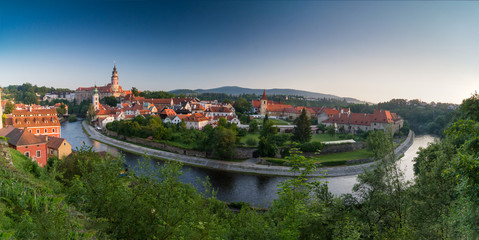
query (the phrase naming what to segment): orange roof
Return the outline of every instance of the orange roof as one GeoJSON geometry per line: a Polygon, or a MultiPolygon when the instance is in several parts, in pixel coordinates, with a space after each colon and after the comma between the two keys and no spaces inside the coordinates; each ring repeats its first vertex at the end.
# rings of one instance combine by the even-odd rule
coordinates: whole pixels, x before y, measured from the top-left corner
{"type": "Polygon", "coordinates": [[[192,122],[199,122],[208,121],[208,117],[207,119],[203,114],[199,113],[195,113],[193,114],[192,114],[184,119],[185,121],[192,122]]]}
{"type": "Polygon", "coordinates": [[[178,118],[182,120],[190,116],[192,114],[181,114],[176,116],[178,117],[178,118]]]}
{"type": "Polygon", "coordinates": [[[175,111],[172,109],[168,109],[166,108],[162,110],[160,114],[168,116],[173,116],[177,115],[175,111]]]}
{"type": "Polygon", "coordinates": [[[32,127],[53,126],[60,126],[60,123],[58,118],[55,114],[55,116],[44,116],[24,117],[13,117],[11,121],[11,124],[15,127],[19,128],[32,127]]]}
{"type": "Polygon", "coordinates": [[[334,108],[323,108],[323,109],[322,111],[326,113],[328,115],[338,114],[339,112],[339,110],[337,110],[334,108]]]}
{"type": "Polygon", "coordinates": [[[57,115],[56,109],[36,109],[34,110],[14,110],[13,109],[12,114],[14,117],[27,116],[46,116],[57,115]]]}

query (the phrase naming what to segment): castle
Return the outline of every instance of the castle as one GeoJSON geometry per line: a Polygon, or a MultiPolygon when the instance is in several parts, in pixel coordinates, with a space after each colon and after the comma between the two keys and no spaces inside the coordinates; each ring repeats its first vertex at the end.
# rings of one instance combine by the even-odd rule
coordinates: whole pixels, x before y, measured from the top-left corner
{"type": "Polygon", "coordinates": [[[109,96],[113,96],[117,98],[120,97],[124,97],[129,92],[124,90],[119,84],[119,79],[117,70],[115,64],[112,72],[111,83],[109,83],[105,86],[95,87],[97,86],[89,87],[80,87],[76,89],[75,95],[75,99],[76,103],[80,103],[85,100],[91,101],[96,88],[100,99],[109,96]]]}

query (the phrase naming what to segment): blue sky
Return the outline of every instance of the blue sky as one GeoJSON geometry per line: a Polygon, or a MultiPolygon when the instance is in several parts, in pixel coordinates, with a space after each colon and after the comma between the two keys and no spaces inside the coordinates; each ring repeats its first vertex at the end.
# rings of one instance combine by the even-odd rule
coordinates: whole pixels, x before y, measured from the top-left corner
{"type": "Polygon", "coordinates": [[[26,83],[75,89],[80,86],[102,85],[109,82],[113,61],[117,62],[121,86],[128,89],[134,86],[142,90],[160,90],[210,88],[225,86],[237,86],[255,88],[292,88],[356,98],[373,102],[386,101],[392,98],[420,99],[427,101],[459,103],[479,88],[479,2],[447,2],[309,1],[76,1],[22,1],[0,2],[0,86],[26,83]]]}

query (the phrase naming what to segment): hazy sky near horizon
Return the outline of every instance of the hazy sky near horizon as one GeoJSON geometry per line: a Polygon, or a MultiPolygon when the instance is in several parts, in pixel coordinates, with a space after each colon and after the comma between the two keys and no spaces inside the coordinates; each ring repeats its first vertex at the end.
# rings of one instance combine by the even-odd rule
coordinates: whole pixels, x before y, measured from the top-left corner
{"type": "Polygon", "coordinates": [[[388,101],[393,98],[419,99],[426,101],[459,103],[479,88],[479,2],[473,1],[404,1],[381,2],[377,1],[168,1],[75,1],[21,1],[0,2],[0,86],[27,83],[74,89],[81,86],[103,85],[109,82],[114,61],[116,61],[121,85],[127,90],[134,86],[141,90],[161,90],[211,88],[226,86],[238,86],[252,88],[291,88],[355,98],[372,102],[388,101]]]}

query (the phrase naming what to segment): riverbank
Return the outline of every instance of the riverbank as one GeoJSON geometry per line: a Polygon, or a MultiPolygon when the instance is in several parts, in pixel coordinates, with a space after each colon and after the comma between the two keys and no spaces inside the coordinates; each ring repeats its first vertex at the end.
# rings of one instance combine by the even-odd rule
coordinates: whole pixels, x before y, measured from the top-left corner
{"type": "MultiPolygon", "coordinates": [[[[298,173],[289,172],[290,167],[261,165],[257,164],[252,161],[247,160],[240,162],[233,162],[214,160],[198,157],[188,156],[159,150],[136,145],[126,142],[105,136],[83,121],[82,124],[83,129],[90,138],[103,143],[120,149],[129,152],[139,154],[143,154],[147,156],[162,160],[169,160],[182,162],[183,164],[198,167],[213,169],[223,171],[261,175],[278,176],[286,176],[291,177],[297,175],[298,173]]],[[[334,177],[339,176],[356,175],[362,173],[366,169],[374,168],[375,162],[370,162],[370,163],[348,166],[328,167],[320,168],[316,171],[311,173],[309,177],[327,176],[334,177]]],[[[414,140],[414,134],[411,130],[407,138],[395,151],[398,157],[403,154],[412,144],[414,140]]]]}

